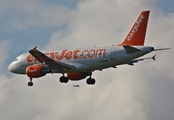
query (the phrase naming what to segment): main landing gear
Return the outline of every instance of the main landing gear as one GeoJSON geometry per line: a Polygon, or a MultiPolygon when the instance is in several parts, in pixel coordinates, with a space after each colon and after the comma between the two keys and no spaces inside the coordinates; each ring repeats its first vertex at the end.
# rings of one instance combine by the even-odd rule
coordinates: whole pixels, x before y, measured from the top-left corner
{"type": "Polygon", "coordinates": [[[87,84],[90,85],[94,85],[95,83],[95,79],[90,76],[92,76],[92,72],[90,72],[89,77],[86,81],[87,84]]]}
{"type": "MultiPolygon", "coordinates": [[[[89,85],[94,85],[95,83],[95,79],[90,77],[86,80],[86,83],[89,85]]],[[[67,83],[69,81],[68,77],[62,76],[61,76],[59,80],[61,83],[67,83]]]]}
{"type": "Polygon", "coordinates": [[[30,78],[30,82],[28,82],[28,86],[33,86],[32,78],[30,78]]]}
{"type": "Polygon", "coordinates": [[[64,75],[60,77],[59,81],[62,83],[67,83],[69,81],[68,78],[69,77],[65,77],[64,75]]]}
{"type": "Polygon", "coordinates": [[[86,82],[88,85],[94,85],[95,83],[95,79],[90,77],[90,78],[87,79],[86,82]]]}

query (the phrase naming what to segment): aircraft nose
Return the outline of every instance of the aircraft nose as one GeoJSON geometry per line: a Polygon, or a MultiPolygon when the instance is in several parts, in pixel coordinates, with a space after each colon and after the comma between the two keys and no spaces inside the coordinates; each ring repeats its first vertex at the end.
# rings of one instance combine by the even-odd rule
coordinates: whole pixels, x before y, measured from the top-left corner
{"type": "Polygon", "coordinates": [[[18,69],[18,64],[12,62],[8,67],[8,70],[13,73],[17,73],[18,69]]]}
{"type": "Polygon", "coordinates": [[[12,62],[8,67],[8,70],[12,72],[14,72],[14,66],[12,62]]]}

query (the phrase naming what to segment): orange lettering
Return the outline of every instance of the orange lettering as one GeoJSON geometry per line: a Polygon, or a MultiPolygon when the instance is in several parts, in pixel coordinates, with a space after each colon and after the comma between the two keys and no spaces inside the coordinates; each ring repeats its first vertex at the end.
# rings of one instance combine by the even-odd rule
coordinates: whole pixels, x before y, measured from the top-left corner
{"type": "Polygon", "coordinates": [[[78,58],[77,53],[81,51],[79,50],[75,50],[74,53],[73,58],[76,59],[78,58]]]}
{"type": "MultiPolygon", "coordinates": [[[[83,50],[82,53],[79,49],[74,51],[62,50],[61,55],[59,55],[59,52],[57,52],[45,53],[45,55],[49,56],[54,59],[58,60],[62,60],[64,58],[68,60],[69,60],[73,57],[75,59],[82,59],[80,58],[86,59],[88,56],[88,58],[101,57],[105,57],[106,55],[106,49],[99,49],[93,50],[95,49],[89,50],[83,50]]],[[[30,54],[30,55],[27,56],[26,61],[29,62],[38,62],[38,60],[30,54]]]]}
{"type": "Polygon", "coordinates": [[[67,60],[71,59],[73,51],[72,53],[72,51],[68,51],[65,55],[65,57],[67,60]]]}
{"type": "Polygon", "coordinates": [[[91,58],[93,58],[95,54],[95,50],[90,50],[88,53],[88,57],[91,58]],[[94,53],[91,53],[92,52],[94,53]]]}
{"type": "Polygon", "coordinates": [[[58,53],[59,52],[51,52],[50,55],[50,57],[54,59],[55,57],[58,53]]]}
{"type": "Polygon", "coordinates": [[[57,60],[62,60],[65,54],[65,52],[68,50],[63,50],[60,57],[58,54],[56,57],[57,60]]]}
{"type": "Polygon", "coordinates": [[[106,49],[97,49],[96,54],[96,58],[98,54],[100,58],[103,53],[103,57],[105,57],[106,53],[106,49]]]}
{"type": "Polygon", "coordinates": [[[82,59],[83,58],[86,58],[87,57],[87,53],[84,57],[84,53],[87,52],[88,52],[88,50],[84,50],[81,54],[82,59]]]}

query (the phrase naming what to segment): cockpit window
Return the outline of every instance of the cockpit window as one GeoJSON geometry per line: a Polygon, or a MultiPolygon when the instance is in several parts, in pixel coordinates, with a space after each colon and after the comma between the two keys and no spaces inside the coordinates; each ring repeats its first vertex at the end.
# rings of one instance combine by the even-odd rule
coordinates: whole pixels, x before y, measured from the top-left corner
{"type": "Polygon", "coordinates": [[[17,58],[13,61],[18,61],[18,58],[17,58]]]}

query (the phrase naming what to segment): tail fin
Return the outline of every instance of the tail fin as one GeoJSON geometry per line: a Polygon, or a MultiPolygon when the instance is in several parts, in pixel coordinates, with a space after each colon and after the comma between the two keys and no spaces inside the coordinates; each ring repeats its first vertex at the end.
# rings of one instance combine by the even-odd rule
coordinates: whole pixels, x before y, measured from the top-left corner
{"type": "Polygon", "coordinates": [[[138,17],[130,30],[125,38],[122,42],[123,43],[118,44],[118,46],[133,45],[143,46],[144,44],[145,37],[148,20],[149,14],[150,11],[142,11],[138,17]]]}

